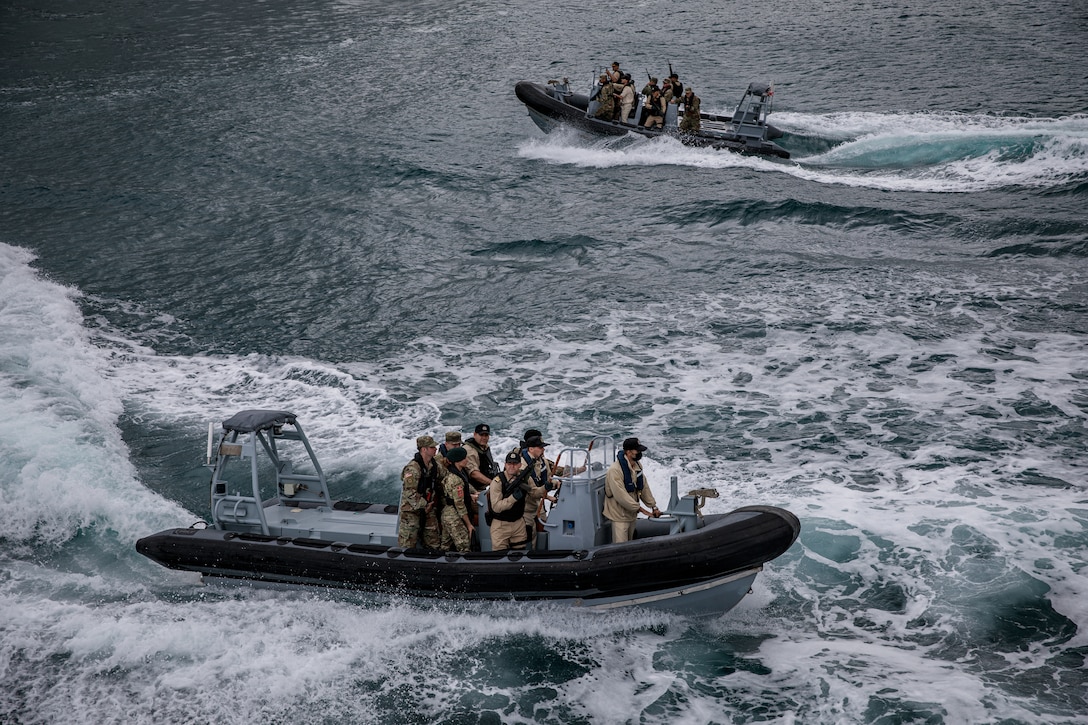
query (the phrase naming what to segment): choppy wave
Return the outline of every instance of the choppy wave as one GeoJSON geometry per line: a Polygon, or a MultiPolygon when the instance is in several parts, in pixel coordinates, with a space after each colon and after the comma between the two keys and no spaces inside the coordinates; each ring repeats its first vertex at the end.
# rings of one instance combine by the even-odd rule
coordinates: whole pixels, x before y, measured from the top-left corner
{"type": "Polygon", "coordinates": [[[80,702],[88,722],[128,721],[321,717],[345,722],[424,721],[487,712],[516,723],[608,720],[620,701],[655,721],[708,721],[738,696],[773,719],[870,720],[875,708],[959,721],[985,721],[993,710],[1030,722],[1046,712],[1060,722],[1083,710],[1062,658],[1087,647],[1084,579],[1078,573],[1088,525],[1077,453],[1086,447],[1079,421],[1088,402],[1079,340],[1056,332],[1006,337],[999,322],[1047,299],[1044,280],[1035,301],[993,297],[989,282],[953,291],[922,275],[879,300],[803,287],[788,295],[707,294],[598,318],[593,338],[559,327],[478,344],[426,338],[380,363],[340,366],[293,358],[162,355],[109,329],[85,330],[70,292],[39,278],[28,266],[29,254],[4,248],[4,289],[27,303],[2,311],[12,333],[32,339],[26,355],[5,357],[4,402],[22,401],[20,425],[6,428],[5,460],[26,459],[30,441],[51,440],[22,465],[5,469],[4,501],[26,511],[13,537],[40,545],[45,534],[67,541],[87,529],[112,530],[119,544],[67,545],[65,557],[8,559],[0,586],[6,617],[0,661],[22,684],[0,696],[0,710],[26,723],[54,720],[80,702]],[[121,401],[140,425],[190,438],[198,462],[207,418],[243,407],[281,405],[300,413],[330,470],[370,471],[339,482],[344,494],[394,500],[397,462],[409,456],[412,435],[463,426],[482,399],[504,449],[524,426],[542,422],[555,443],[583,441],[588,431],[637,431],[652,446],[646,468],[655,487],[677,474],[685,486],[714,486],[723,493],[710,512],[753,501],[788,505],[805,523],[799,544],[758,578],[755,594],[723,621],[701,624],[666,616],[582,617],[561,609],[523,605],[453,605],[340,593],[205,589],[191,575],[163,571],[133,554],[130,542],[147,531],[187,523],[192,515],[140,486],[115,427],[121,401]],[[402,701],[410,677],[426,679],[425,696],[402,701]],[[1027,675],[1066,683],[1033,688],[1021,684],[1027,675]]]}
{"type": "Polygon", "coordinates": [[[751,23],[722,22],[720,3],[685,4],[684,42],[654,2],[564,9],[543,3],[406,4],[345,0],[329,5],[265,2],[258,8],[210,3],[108,6],[83,17],[15,10],[3,78],[5,172],[2,241],[35,249],[0,248],[0,578],[0,721],[24,723],[482,722],[1083,723],[1088,685],[1086,430],[1088,295],[1084,272],[1085,116],[1057,116],[1085,108],[1077,24],[1061,2],[903,8],[892,3],[768,4],[751,23]],[[542,427],[555,447],[584,443],[590,433],[643,437],[651,486],[716,487],[711,513],[756,501],[787,506],[804,522],[799,542],[757,577],[752,595],[726,617],[708,622],[644,613],[587,617],[546,605],[450,605],[393,596],[204,586],[195,575],[166,570],[134,553],[134,538],[207,515],[207,472],[202,466],[207,425],[241,408],[276,405],[299,413],[340,496],[392,502],[413,437],[491,421],[503,450],[528,426],[542,427]],[[775,63],[824,108],[865,106],[880,113],[774,113],[795,158],[785,163],[631,137],[602,141],[567,133],[542,138],[510,92],[518,77],[549,77],[584,59],[589,46],[638,70],[670,60],[703,89],[698,73],[761,74],[775,63]],[[898,110],[959,107],[965,98],[983,108],[1016,108],[1021,99],[1052,118],[898,110]],[[638,31],[635,42],[598,29],[618,17],[638,31]],[[764,52],[743,52],[755,29],[764,52]]]}
{"type": "Polygon", "coordinates": [[[5,412],[0,418],[0,508],[6,513],[0,534],[9,553],[34,546],[53,551],[80,536],[94,534],[103,545],[116,536],[124,546],[133,542],[144,522],[176,520],[182,511],[150,493],[138,481],[116,422],[122,412],[121,396],[113,382],[108,355],[91,343],[75,300],[79,293],[43,279],[29,266],[33,255],[22,249],[0,244],[0,402],[5,412]]]}
{"type": "Polygon", "coordinates": [[[522,142],[518,152],[525,158],[594,168],[671,165],[716,169],[742,168],[783,173],[814,182],[896,191],[933,192],[974,192],[1011,187],[1047,190],[1080,186],[1088,177],[1088,116],[1047,119],[940,113],[854,113],[815,115],[787,112],[775,115],[775,122],[787,133],[779,143],[795,153],[790,163],[742,156],[726,151],[688,148],[671,139],[647,140],[630,135],[623,140],[592,140],[571,130],[544,139],[522,142]]]}

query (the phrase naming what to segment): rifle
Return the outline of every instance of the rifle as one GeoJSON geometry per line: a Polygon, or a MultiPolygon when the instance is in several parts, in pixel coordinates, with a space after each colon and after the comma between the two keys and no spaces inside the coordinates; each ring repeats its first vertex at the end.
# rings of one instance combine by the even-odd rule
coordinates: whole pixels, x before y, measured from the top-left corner
{"type": "Polygon", "coordinates": [[[515,490],[519,489],[526,493],[531,489],[527,481],[535,466],[536,462],[540,460],[540,457],[530,459],[529,465],[523,469],[512,479],[504,484],[501,491],[504,498],[513,494],[515,490]]]}

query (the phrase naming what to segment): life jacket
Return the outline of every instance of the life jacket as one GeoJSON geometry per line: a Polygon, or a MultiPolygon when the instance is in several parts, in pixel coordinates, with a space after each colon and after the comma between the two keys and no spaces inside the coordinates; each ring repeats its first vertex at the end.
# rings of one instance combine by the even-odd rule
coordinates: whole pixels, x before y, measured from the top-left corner
{"type": "Polygon", "coordinates": [[[691,97],[691,102],[688,102],[684,96],[681,96],[681,101],[684,105],[684,111],[683,115],[687,118],[694,118],[700,116],[698,97],[693,94],[691,97]]]}
{"type": "Polygon", "coordinates": [[[552,490],[551,473],[551,466],[547,460],[544,460],[543,473],[540,472],[536,464],[530,456],[527,449],[521,448],[521,457],[530,470],[529,476],[534,482],[536,486],[543,486],[548,491],[552,490]]]}
{"type": "MultiPolygon", "coordinates": [[[[462,491],[462,495],[466,508],[471,520],[475,520],[473,513],[473,507],[470,494],[471,488],[467,475],[455,465],[450,464],[449,472],[458,476],[461,480],[463,484],[462,491]]],[[[454,506],[456,502],[453,498],[445,494],[445,489],[443,485],[443,497],[446,506],[454,506]]]]}
{"type": "Polygon", "coordinates": [[[470,445],[478,452],[479,462],[479,470],[489,479],[493,479],[498,472],[498,468],[494,461],[488,448],[482,448],[474,438],[469,438],[464,444],[470,445]]]}
{"type": "Polygon", "coordinates": [[[437,500],[436,509],[440,509],[443,497],[437,495],[438,491],[438,475],[439,465],[433,460],[429,470],[425,465],[421,455],[417,452],[412,460],[419,466],[421,473],[419,481],[417,485],[417,493],[429,502],[437,500]]]}
{"type": "MultiPolygon", "coordinates": [[[[485,519],[489,526],[494,519],[502,521],[513,522],[522,520],[524,515],[526,498],[523,498],[517,502],[508,510],[501,512],[494,512],[491,507],[490,493],[488,490],[487,505],[487,510],[485,515],[485,519]]],[[[498,474],[503,488],[507,486],[509,483],[504,471],[498,474]]]]}
{"type": "Polygon", "coordinates": [[[642,470],[638,471],[637,476],[633,476],[632,472],[625,455],[621,451],[617,457],[617,459],[623,474],[624,484],[626,490],[631,493],[641,492],[645,484],[645,478],[642,470]]]}

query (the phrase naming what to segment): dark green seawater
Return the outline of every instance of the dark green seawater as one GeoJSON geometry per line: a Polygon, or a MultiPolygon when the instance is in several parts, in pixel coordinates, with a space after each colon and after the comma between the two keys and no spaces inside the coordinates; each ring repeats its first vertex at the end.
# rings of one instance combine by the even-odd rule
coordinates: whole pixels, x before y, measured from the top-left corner
{"type": "Polygon", "coordinates": [[[597,723],[1079,723],[1088,714],[1088,495],[1084,461],[1088,442],[1088,6],[1084,2],[899,4],[865,2],[745,3],[134,2],[0,3],[0,403],[0,722],[9,723],[597,723]],[[584,444],[594,433],[644,440],[650,484],[661,499],[673,474],[685,488],[717,487],[712,513],[755,502],[788,507],[804,522],[798,544],[768,567],[739,608],[711,622],[647,613],[591,617],[545,606],[457,605],[340,592],[216,589],[136,555],[136,538],[207,517],[206,426],[246,407],[290,408],[304,420],[338,496],[395,502],[414,436],[491,422],[500,451],[533,426],[557,444],[584,444]],[[793,159],[773,161],[631,137],[608,141],[537,130],[513,94],[515,82],[568,76],[579,87],[616,59],[640,81],[672,65],[712,112],[730,112],[749,81],[775,82],[775,122],[793,159]]]}

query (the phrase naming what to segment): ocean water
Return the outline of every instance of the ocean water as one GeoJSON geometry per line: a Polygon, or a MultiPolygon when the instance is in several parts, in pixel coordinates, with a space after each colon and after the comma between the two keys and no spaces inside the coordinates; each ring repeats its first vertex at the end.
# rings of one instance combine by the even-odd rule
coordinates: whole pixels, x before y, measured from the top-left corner
{"type": "Polygon", "coordinates": [[[1084,460],[1088,444],[1088,7],[1082,2],[951,3],[913,7],[877,2],[683,3],[201,2],[51,1],[0,7],[0,589],[0,723],[1088,723],[1088,494],[1084,460]],[[286,408],[300,415],[339,496],[394,503],[414,436],[491,422],[500,451],[533,426],[558,444],[583,444],[595,433],[646,441],[649,481],[660,498],[674,474],[683,488],[716,487],[712,513],[756,502],[787,507],[803,521],[799,542],[766,569],[737,610],[709,622],[645,611],[592,617],[545,605],[449,603],[323,590],[282,591],[204,586],[198,576],[165,570],[134,552],[136,538],[207,517],[207,471],[201,467],[207,425],[246,407],[286,408]],[[793,159],[774,161],[632,137],[608,141],[537,130],[513,95],[514,82],[568,76],[578,84],[615,58],[639,80],[673,66],[712,111],[730,111],[749,81],[775,82],[774,120],[793,159]]]}

